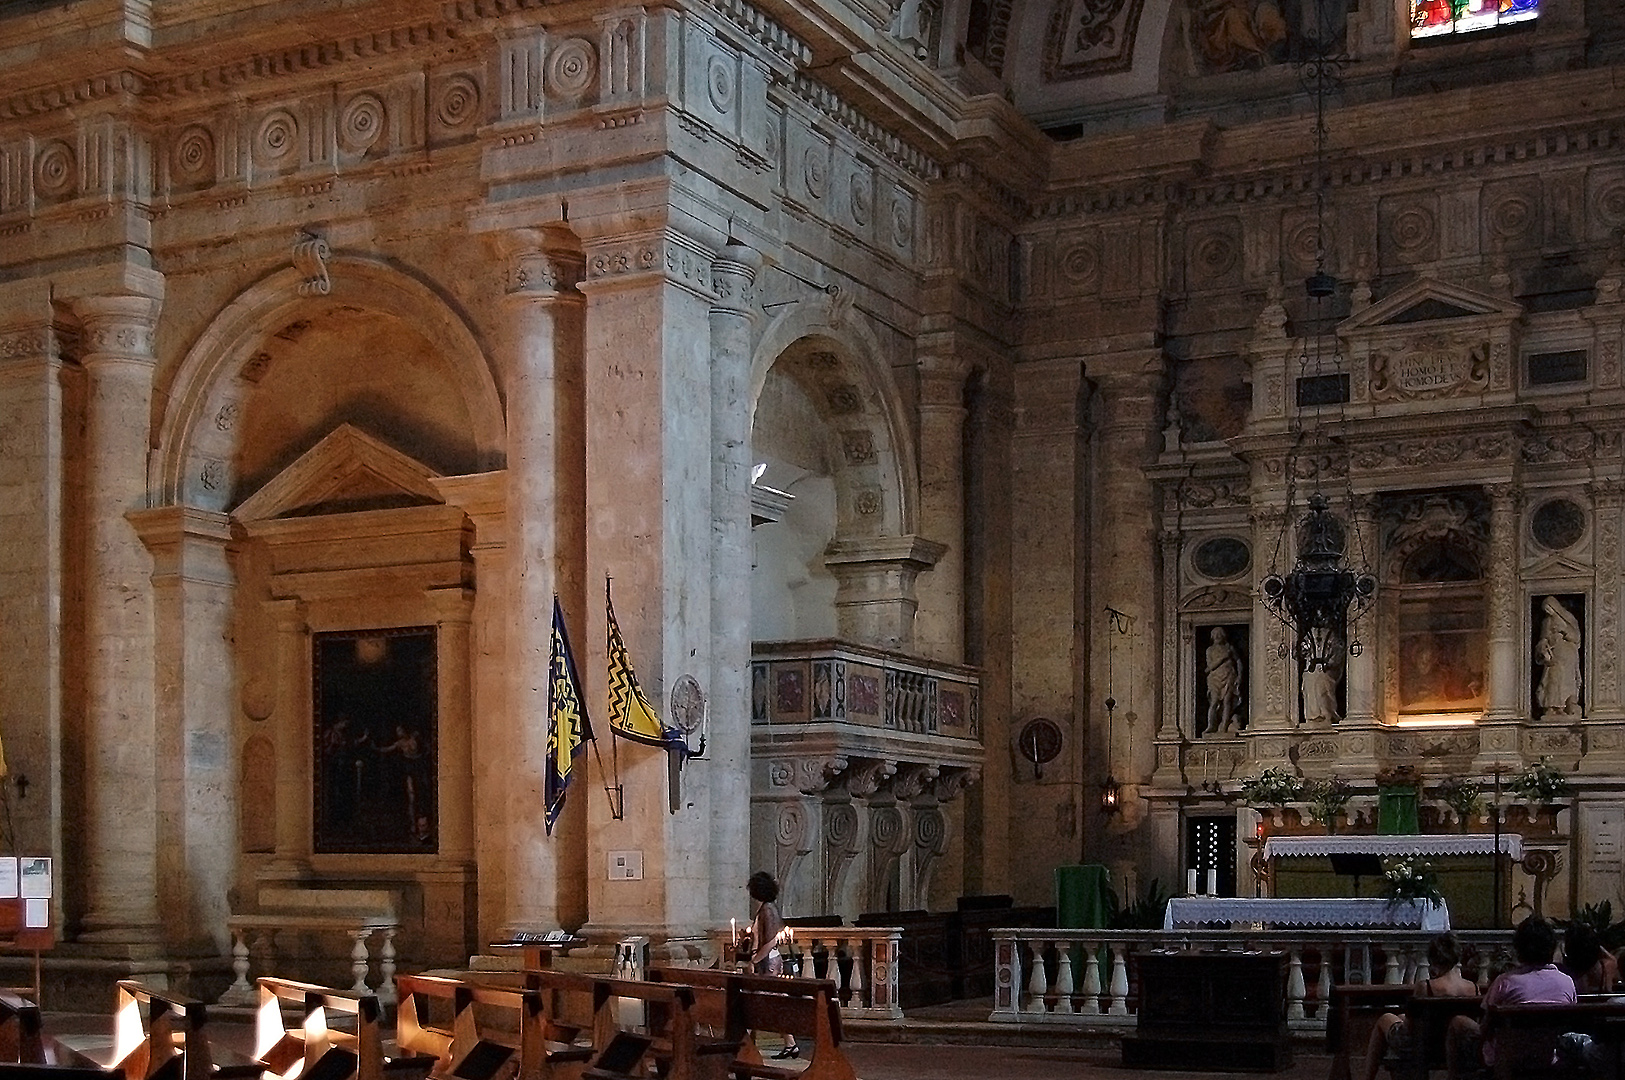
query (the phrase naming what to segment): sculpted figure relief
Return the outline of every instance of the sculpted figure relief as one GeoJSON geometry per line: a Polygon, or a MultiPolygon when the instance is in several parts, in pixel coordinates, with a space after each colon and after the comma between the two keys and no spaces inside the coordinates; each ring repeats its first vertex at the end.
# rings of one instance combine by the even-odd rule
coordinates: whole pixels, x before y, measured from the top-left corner
{"type": "Polygon", "coordinates": [[[1242,656],[1230,641],[1224,627],[1213,627],[1210,636],[1210,642],[1205,652],[1205,676],[1208,699],[1204,734],[1237,731],[1244,665],[1242,656]]]}
{"type": "Polygon", "coordinates": [[[1312,632],[1316,655],[1324,655],[1324,661],[1306,660],[1301,676],[1304,722],[1326,721],[1335,722],[1342,718],[1338,703],[1338,688],[1344,676],[1346,657],[1344,643],[1341,637],[1329,629],[1318,629],[1312,632]]]}
{"type": "Polygon", "coordinates": [[[1580,667],[1581,628],[1575,616],[1554,596],[1547,596],[1542,603],[1543,616],[1536,646],[1536,659],[1542,670],[1536,690],[1536,704],[1540,707],[1542,717],[1580,715],[1581,672],[1580,667]]]}

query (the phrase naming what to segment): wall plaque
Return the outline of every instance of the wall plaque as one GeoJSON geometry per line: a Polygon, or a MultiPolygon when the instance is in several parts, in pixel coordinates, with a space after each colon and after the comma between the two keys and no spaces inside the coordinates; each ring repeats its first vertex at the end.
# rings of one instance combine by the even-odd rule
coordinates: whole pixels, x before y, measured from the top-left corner
{"type": "Polygon", "coordinates": [[[1432,336],[1388,350],[1373,352],[1371,356],[1370,378],[1371,398],[1376,401],[1401,401],[1461,396],[1480,393],[1487,389],[1489,380],[1489,343],[1432,336]]]}

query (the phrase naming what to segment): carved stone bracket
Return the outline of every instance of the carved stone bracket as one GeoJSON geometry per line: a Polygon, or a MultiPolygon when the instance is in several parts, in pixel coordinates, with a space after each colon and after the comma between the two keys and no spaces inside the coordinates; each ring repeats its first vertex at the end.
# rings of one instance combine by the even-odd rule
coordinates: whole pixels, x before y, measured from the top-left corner
{"type": "Polygon", "coordinates": [[[302,279],[296,291],[302,296],[324,296],[330,294],[331,286],[327,265],[331,252],[327,240],[312,232],[302,229],[296,235],[292,251],[292,263],[302,279]]]}
{"type": "Polygon", "coordinates": [[[885,910],[887,891],[899,860],[912,843],[912,831],[908,828],[903,810],[897,806],[878,806],[870,809],[870,852],[867,888],[867,910],[885,910]]]}
{"type": "Polygon", "coordinates": [[[913,825],[913,871],[910,884],[910,896],[905,900],[909,908],[930,909],[930,886],[932,875],[940,858],[949,849],[948,820],[939,808],[932,807],[920,807],[915,810],[913,825]]]}
{"type": "Polygon", "coordinates": [[[824,879],[822,885],[823,911],[837,910],[848,870],[861,849],[861,833],[858,810],[851,802],[830,802],[823,806],[823,840],[825,848],[824,879]]]}
{"type": "Polygon", "coordinates": [[[842,756],[813,756],[803,758],[771,761],[769,768],[770,782],[777,787],[793,786],[804,795],[817,795],[829,791],[837,777],[848,767],[849,759],[842,756]]]}
{"type": "Polygon", "coordinates": [[[846,772],[846,787],[849,794],[856,798],[868,798],[874,795],[886,781],[897,772],[898,764],[893,761],[874,759],[857,759],[846,772]]]}
{"type": "Polygon", "coordinates": [[[891,781],[892,794],[900,802],[911,802],[920,796],[940,775],[940,768],[934,764],[911,763],[902,763],[897,766],[897,770],[891,781]]]}
{"type": "Polygon", "coordinates": [[[809,808],[800,800],[788,800],[780,804],[775,826],[776,870],[779,881],[790,881],[798,865],[813,849],[813,831],[809,808]]]}
{"type": "Polygon", "coordinates": [[[967,788],[981,780],[981,768],[945,767],[941,768],[935,782],[935,798],[940,805],[952,802],[967,788]]]}

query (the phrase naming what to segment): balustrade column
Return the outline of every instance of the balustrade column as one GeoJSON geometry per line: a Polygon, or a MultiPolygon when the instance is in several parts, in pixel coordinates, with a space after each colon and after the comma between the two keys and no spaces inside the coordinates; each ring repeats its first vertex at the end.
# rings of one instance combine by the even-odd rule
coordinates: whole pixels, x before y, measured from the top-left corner
{"type": "Polygon", "coordinates": [[[707,760],[686,766],[695,775],[703,767],[709,777],[710,818],[716,842],[710,901],[712,920],[720,920],[736,905],[740,883],[749,876],[750,766],[750,620],[745,617],[751,606],[750,474],[752,317],[755,306],[754,281],[762,260],[754,250],[738,244],[723,247],[711,267],[716,301],[710,308],[712,454],[710,482],[713,513],[710,602],[713,650],[708,678],[708,729],[691,737],[706,739],[707,760]]]}
{"type": "Polygon", "coordinates": [[[152,560],[125,515],[145,505],[154,366],[153,338],[160,306],[161,280],[153,280],[152,296],[106,296],[81,299],[72,306],[84,329],[82,364],[87,374],[84,441],[85,767],[82,788],[85,814],[83,844],[88,909],[83,922],[85,940],[114,943],[151,943],[159,938],[157,875],[158,832],[156,779],[158,750],[154,725],[154,672],[152,560]]]}
{"type": "Polygon", "coordinates": [[[510,664],[509,715],[524,721],[512,724],[512,743],[505,757],[508,847],[505,930],[534,931],[579,924],[586,917],[586,784],[579,783],[549,837],[542,810],[546,768],[550,683],[553,598],[557,595],[579,660],[587,628],[582,506],[584,496],[583,337],[582,258],[569,247],[569,237],[522,229],[501,238],[510,258],[509,304],[513,379],[507,402],[508,432],[506,521],[509,537],[507,564],[511,582],[507,648],[510,664]]]}

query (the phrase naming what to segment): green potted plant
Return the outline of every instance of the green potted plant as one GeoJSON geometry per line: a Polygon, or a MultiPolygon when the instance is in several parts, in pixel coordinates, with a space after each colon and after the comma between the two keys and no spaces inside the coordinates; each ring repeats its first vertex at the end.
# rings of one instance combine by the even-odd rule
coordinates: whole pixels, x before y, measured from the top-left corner
{"type": "Polygon", "coordinates": [[[1407,903],[1438,903],[1442,898],[1438,885],[1437,875],[1431,863],[1419,856],[1409,855],[1390,860],[1383,872],[1382,891],[1389,909],[1407,903]]]}
{"type": "Polygon", "coordinates": [[[1480,812],[1483,806],[1483,789],[1481,784],[1473,779],[1450,777],[1441,783],[1437,790],[1439,799],[1447,805],[1457,816],[1461,831],[1468,831],[1472,817],[1480,812]]]}
{"type": "Polygon", "coordinates": [[[1511,794],[1528,802],[1546,804],[1573,794],[1565,773],[1552,763],[1549,757],[1543,756],[1539,760],[1512,776],[1508,782],[1508,789],[1511,794]]]}
{"type": "Polygon", "coordinates": [[[1328,834],[1335,833],[1338,816],[1354,794],[1352,787],[1341,777],[1308,782],[1303,789],[1303,798],[1308,802],[1312,819],[1326,827],[1328,834]]]}
{"type": "Polygon", "coordinates": [[[1240,788],[1242,796],[1250,806],[1282,806],[1299,799],[1303,791],[1303,781],[1281,765],[1264,769],[1258,776],[1242,779],[1240,788]]]}

